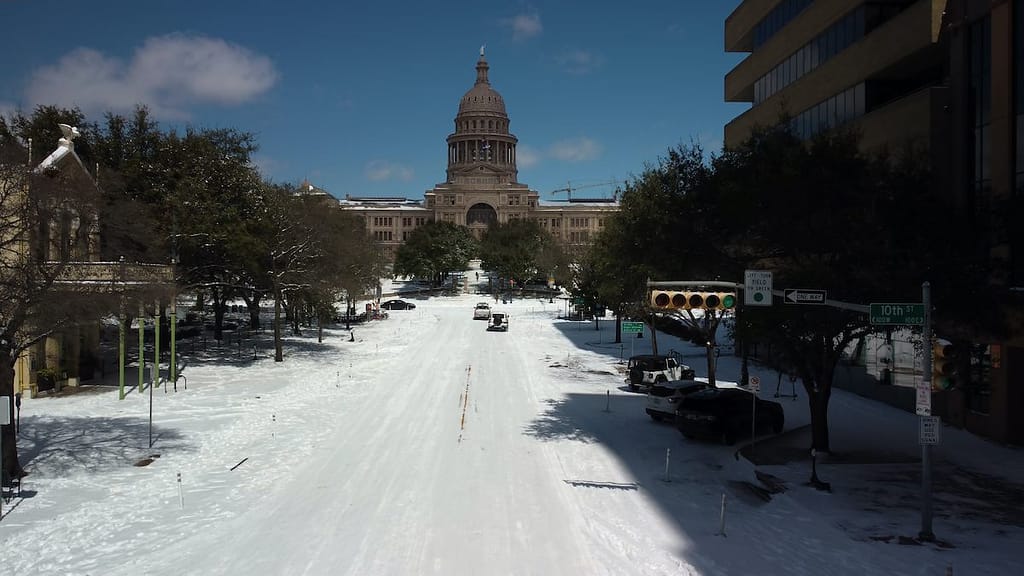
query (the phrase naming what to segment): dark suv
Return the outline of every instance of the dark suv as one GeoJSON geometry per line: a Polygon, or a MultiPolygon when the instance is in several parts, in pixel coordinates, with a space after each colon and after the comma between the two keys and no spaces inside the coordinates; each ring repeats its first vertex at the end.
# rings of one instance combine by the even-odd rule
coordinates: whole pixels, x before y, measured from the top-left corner
{"type": "Polygon", "coordinates": [[[783,431],[784,423],[784,411],[780,403],[756,398],[756,413],[754,409],[754,396],[751,392],[738,388],[708,388],[685,396],[675,411],[675,424],[680,431],[686,438],[703,437],[718,440],[730,445],[734,444],[738,438],[748,436],[752,431],[752,419],[756,421],[758,430],[771,432],[777,434],[783,431]]]}

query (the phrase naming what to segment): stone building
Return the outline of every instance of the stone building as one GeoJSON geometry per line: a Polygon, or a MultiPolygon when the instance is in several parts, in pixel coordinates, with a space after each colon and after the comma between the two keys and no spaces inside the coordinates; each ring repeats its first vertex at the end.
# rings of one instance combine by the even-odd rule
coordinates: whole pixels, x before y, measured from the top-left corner
{"type": "MultiPolygon", "coordinates": [[[[79,135],[77,128],[60,124],[63,135],[56,149],[37,165],[27,167],[33,178],[3,180],[0,185],[8,204],[2,214],[5,226],[0,227],[0,239],[7,248],[0,263],[0,281],[7,286],[20,286],[18,276],[28,270],[40,275],[33,283],[20,290],[45,290],[48,296],[68,297],[83,306],[75,323],[51,318],[52,324],[37,324],[33,320],[47,316],[28,306],[17,312],[30,315],[22,330],[27,335],[39,334],[39,338],[19,354],[14,364],[13,392],[26,398],[93,379],[99,371],[101,319],[89,315],[104,316],[105,307],[90,301],[119,298],[142,318],[144,304],[152,305],[157,298],[167,303],[174,290],[174,270],[172,265],[121,261],[115,262],[99,261],[100,225],[91,202],[98,201],[99,187],[76,153],[73,140],[79,135]],[[46,206],[40,212],[50,218],[15,220],[11,214],[20,214],[26,202],[41,202],[46,206]],[[31,198],[32,187],[49,190],[31,198]],[[35,263],[29,268],[24,267],[25,260],[35,263]]],[[[119,361],[122,366],[126,360],[122,350],[119,361]]]]}
{"type": "Polygon", "coordinates": [[[516,146],[519,140],[510,130],[510,122],[503,97],[492,87],[488,76],[489,66],[482,49],[476,65],[476,83],[462,96],[454,122],[454,131],[446,137],[447,168],[445,181],[426,191],[422,201],[396,198],[347,197],[339,202],[342,208],[360,212],[365,219],[367,230],[381,246],[387,259],[392,261],[396,251],[414,229],[430,221],[445,221],[467,226],[477,238],[494,222],[504,223],[516,219],[534,219],[570,248],[584,246],[603,228],[605,218],[620,208],[615,199],[568,199],[564,201],[543,201],[537,191],[518,181],[516,146]]]}

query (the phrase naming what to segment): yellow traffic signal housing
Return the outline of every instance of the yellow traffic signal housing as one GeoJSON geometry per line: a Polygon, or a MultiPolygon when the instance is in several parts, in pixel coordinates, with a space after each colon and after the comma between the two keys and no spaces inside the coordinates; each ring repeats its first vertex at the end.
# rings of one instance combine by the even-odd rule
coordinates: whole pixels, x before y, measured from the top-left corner
{"type": "Polygon", "coordinates": [[[704,297],[705,309],[728,310],[733,309],[736,304],[736,295],[732,292],[714,292],[710,293],[705,293],[704,297]]]}
{"type": "Polygon", "coordinates": [[[956,386],[958,377],[957,370],[957,348],[948,342],[940,340],[936,340],[933,344],[932,356],[932,386],[933,390],[948,390],[956,386]]]}
{"type": "Polygon", "coordinates": [[[679,310],[702,309],[728,310],[734,308],[736,303],[735,293],[731,292],[676,291],[660,290],[652,290],[650,300],[651,307],[657,310],[679,310]]]}
{"type": "Polygon", "coordinates": [[[669,310],[684,309],[686,304],[684,293],[675,291],[653,290],[651,293],[651,307],[657,310],[669,310]]]}

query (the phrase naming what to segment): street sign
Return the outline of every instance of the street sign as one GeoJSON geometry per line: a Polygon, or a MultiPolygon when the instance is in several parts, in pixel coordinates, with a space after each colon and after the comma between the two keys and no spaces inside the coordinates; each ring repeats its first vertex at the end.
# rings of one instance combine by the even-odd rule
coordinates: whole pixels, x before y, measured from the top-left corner
{"type": "Polygon", "coordinates": [[[765,270],[745,270],[744,279],[744,305],[751,306],[772,306],[772,272],[765,270]]]}
{"type": "Polygon", "coordinates": [[[940,443],[940,435],[941,423],[939,418],[935,416],[922,416],[919,420],[919,444],[924,445],[935,445],[940,443]]]}
{"type": "Polygon", "coordinates": [[[874,325],[924,325],[924,304],[920,303],[870,303],[870,323],[874,325]]]}
{"type": "Polygon", "coordinates": [[[826,290],[792,289],[784,289],[784,301],[788,304],[803,304],[824,305],[826,300],[826,290]]]}
{"type": "Polygon", "coordinates": [[[644,322],[635,322],[623,321],[621,327],[622,333],[643,333],[644,329],[644,322]]]}
{"type": "Polygon", "coordinates": [[[931,383],[925,379],[916,383],[916,414],[920,416],[931,416],[931,383]]]}
{"type": "Polygon", "coordinates": [[[749,376],[749,382],[750,388],[755,392],[760,392],[760,380],[758,376],[749,376]]]}

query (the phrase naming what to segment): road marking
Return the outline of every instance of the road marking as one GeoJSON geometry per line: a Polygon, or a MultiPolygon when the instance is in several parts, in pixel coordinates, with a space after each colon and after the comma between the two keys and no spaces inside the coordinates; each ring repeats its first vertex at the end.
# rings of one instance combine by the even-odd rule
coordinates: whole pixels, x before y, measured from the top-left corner
{"type": "Polygon", "coordinates": [[[467,367],[467,376],[465,390],[462,396],[462,411],[460,425],[460,431],[458,439],[458,443],[461,443],[462,437],[462,433],[465,427],[465,422],[466,410],[468,406],[468,401],[471,372],[471,365],[467,367]]]}

